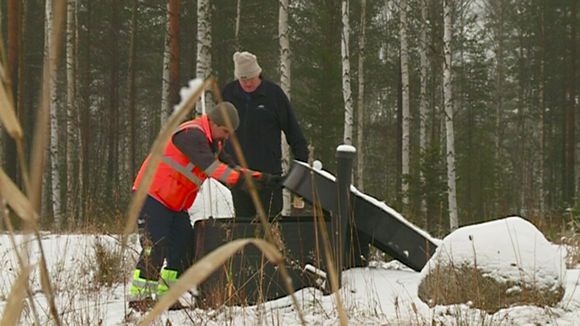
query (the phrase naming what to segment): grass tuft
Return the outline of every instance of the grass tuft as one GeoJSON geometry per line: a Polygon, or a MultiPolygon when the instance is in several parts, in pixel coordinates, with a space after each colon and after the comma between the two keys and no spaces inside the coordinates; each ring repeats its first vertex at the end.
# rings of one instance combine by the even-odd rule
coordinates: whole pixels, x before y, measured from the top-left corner
{"type": "Polygon", "coordinates": [[[554,289],[543,289],[534,284],[526,283],[522,281],[518,282],[509,281],[505,282],[500,282],[492,277],[486,276],[484,272],[466,263],[458,267],[450,265],[438,265],[421,281],[418,291],[419,298],[431,307],[438,305],[449,305],[465,303],[471,307],[494,313],[501,309],[518,305],[554,306],[563,298],[564,290],[561,284],[554,289]]]}
{"type": "Polygon", "coordinates": [[[123,257],[121,251],[117,249],[108,247],[106,244],[97,238],[94,243],[93,250],[94,248],[94,266],[96,267],[96,271],[94,275],[94,280],[96,284],[107,286],[110,286],[124,282],[125,272],[123,268],[123,257]]]}

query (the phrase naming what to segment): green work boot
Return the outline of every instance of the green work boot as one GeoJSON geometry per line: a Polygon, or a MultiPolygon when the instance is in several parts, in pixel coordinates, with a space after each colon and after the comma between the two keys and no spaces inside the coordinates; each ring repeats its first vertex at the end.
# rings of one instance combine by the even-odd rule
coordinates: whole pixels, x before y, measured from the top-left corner
{"type": "Polygon", "coordinates": [[[164,268],[163,268],[160,273],[160,280],[156,289],[156,292],[159,297],[164,295],[165,294],[166,294],[169,289],[177,280],[177,271],[172,270],[164,268]]]}
{"type": "MultiPolygon", "coordinates": [[[[177,282],[178,278],[178,272],[170,269],[163,268],[160,274],[160,278],[159,285],[157,289],[157,299],[166,294],[173,285],[177,282]]],[[[196,302],[195,297],[195,293],[190,290],[182,294],[180,298],[173,303],[169,308],[169,310],[176,310],[194,307],[196,302]]]]}
{"type": "Polygon", "coordinates": [[[141,277],[141,273],[140,269],[135,269],[133,275],[132,283],[129,292],[129,307],[136,310],[141,311],[145,311],[150,309],[155,303],[154,295],[156,294],[157,289],[159,285],[157,281],[149,280],[141,277]]]}

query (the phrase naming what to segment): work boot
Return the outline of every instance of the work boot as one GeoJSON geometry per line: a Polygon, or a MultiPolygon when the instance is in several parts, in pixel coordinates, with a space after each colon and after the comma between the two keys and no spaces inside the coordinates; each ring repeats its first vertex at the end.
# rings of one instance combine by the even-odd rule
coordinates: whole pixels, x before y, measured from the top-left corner
{"type": "MultiPolygon", "coordinates": [[[[166,294],[169,290],[177,281],[178,276],[178,272],[174,270],[163,268],[161,271],[159,284],[157,288],[157,299],[161,298],[162,296],[166,294]]],[[[169,310],[178,310],[188,308],[193,306],[194,301],[191,295],[187,292],[183,295],[169,307],[169,310]]]]}
{"type": "Polygon", "coordinates": [[[141,277],[141,273],[140,269],[135,269],[133,274],[133,278],[131,286],[129,290],[129,307],[136,310],[141,311],[145,311],[151,308],[155,303],[154,296],[156,292],[159,285],[157,281],[149,280],[141,277]]]}
{"type": "Polygon", "coordinates": [[[178,272],[174,270],[163,268],[160,273],[160,280],[156,289],[156,293],[158,297],[160,297],[167,293],[167,292],[172,285],[177,281],[178,272]]]}

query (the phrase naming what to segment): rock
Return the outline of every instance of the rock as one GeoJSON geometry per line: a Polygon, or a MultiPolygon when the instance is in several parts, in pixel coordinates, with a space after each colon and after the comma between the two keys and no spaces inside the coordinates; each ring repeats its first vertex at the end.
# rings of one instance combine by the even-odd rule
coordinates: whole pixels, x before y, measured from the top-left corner
{"type": "Polygon", "coordinates": [[[564,254],[559,247],[550,243],[534,225],[520,217],[514,216],[507,218],[461,228],[453,232],[444,239],[422,271],[422,277],[418,291],[419,298],[430,306],[464,303],[491,313],[503,308],[515,305],[553,306],[562,299],[564,292],[563,286],[566,270],[564,260],[564,254]]]}

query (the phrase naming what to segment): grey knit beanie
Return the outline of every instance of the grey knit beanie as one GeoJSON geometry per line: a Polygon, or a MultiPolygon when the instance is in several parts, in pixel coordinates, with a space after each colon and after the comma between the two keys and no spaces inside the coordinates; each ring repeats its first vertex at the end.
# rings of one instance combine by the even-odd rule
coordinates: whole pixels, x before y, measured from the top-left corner
{"type": "Polygon", "coordinates": [[[235,65],[234,73],[236,78],[241,79],[250,79],[259,76],[262,70],[258,63],[255,55],[249,52],[246,51],[242,52],[235,52],[233,56],[233,60],[235,65]]]}
{"type": "Polygon", "coordinates": [[[227,126],[226,121],[226,116],[228,117],[231,124],[234,130],[238,129],[239,123],[239,116],[237,110],[233,104],[229,102],[225,101],[217,105],[207,113],[209,119],[219,126],[227,126]]]}

